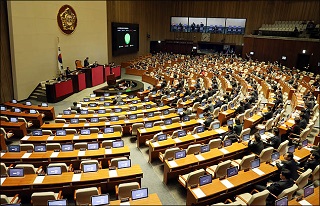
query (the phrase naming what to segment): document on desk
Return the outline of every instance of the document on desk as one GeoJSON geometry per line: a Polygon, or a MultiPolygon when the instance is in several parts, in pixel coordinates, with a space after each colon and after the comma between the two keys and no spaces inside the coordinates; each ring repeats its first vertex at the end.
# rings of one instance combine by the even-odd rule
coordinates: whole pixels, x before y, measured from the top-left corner
{"type": "Polygon", "coordinates": [[[158,147],[159,145],[159,143],[158,142],[154,142],[152,143],[154,147],[158,147]]]}
{"type": "Polygon", "coordinates": [[[105,122],[105,125],[110,125],[110,122],[105,122]]]}
{"type": "Polygon", "coordinates": [[[73,117],[78,118],[80,117],[80,115],[76,115],[73,117]]]}
{"type": "Polygon", "coordinates": [[[214,130],[220,134],[227,132],[226,131],[222,129],[218,128],[220,129],[216,129],[214,130]]]}
{"type": "Polygon", "coordinates": [[[61,115],[57,115],[57,118],[61,118],[63,116],[61,115]]]}
{"type": "Polygon", "coordinates": [[[298,202],[300,203],[298,204],[305,206],[311,206],[313,205],[306,200],[302,200],[298,202]]]}
{"type": "Polygon", "coordinates": [[[78,154],[78,156],[85,156],[86,151],[79,151],[78,154]]]}
{"type": "Polygon", "coordinates": [[[20,158],[29,158],[30,157],[32,153],[26,153],[20,158]]]}
{"type": "Polygon", "coordinates": [[[140,129],[140,133],[146,133],[146,129],[140,129]]]}
{"type": "Polygon", "coordinates": [[[58,156],[60,152],[53,152],[50,156],[50,158],[53,158],[58,157],[58,156]]]}
{"type": "Polygon", "coordinates": [[[1,180],[1,185],[2,185],[6,178],[5,176],[4,178],[0,178],[1,180]]]}
{"type": "Polygon", "coordinates": [[[85,127],[89,127],[90,125],[90,123],[85,123],[84,125],[85,127]]]}
{"type": "Polygon", "coordinates": [[[128,201],[126,202],[120,202],[120,206],[124,206],[128,205],[129,206],[130,204],[130,202],[128,201]]]}
{"type": "Polygon", "coordinates": [[[224,148],[220,148],[222,149],[218,149],[224,154],[228,154],[230,152],[224,148]]]}
{"type": "Polygon", "coordinates": [[[41,184],[43,181],[45,177],[46,176],[37,176],[34,181],[33,184],[41,184]]]}
{"type": "Polygon", "coordinates": [[[185,126],[187,125],[183,122],[181,122],[180,124],[181,126],[185,126]]]}
{"type": "Polygon", "coordinates": [[[93,117],[98,117],[98,114],[93,114],[93,117]]]}
{"type": "Polygon", "coordinates": [[[255,171],[254,172],[260,176],[264,175],[265,173],[258,168],[255,168],[251,170],[255,171]]]}
{"type": "Polygon", "coordinates": [[[166,129],[168,128],[164,125],[160,126],[161,129],[166,129]]]}
{"type": "Polygon", "coordinates": [[[105,149],[105,154],[112,154],[112,149],[105,149]]]}
{"type": "Polygon", "coordinates": [[[295,121],[293,119],[289,119],[287,122],[291,124],[295,124],[295,121]]]}
{"type": "Polygon", "coordinates": [[[102,134],[98,134],[98,138],[104,138],[104,135],[102,134]]]}
{"type": "Polygon", "coordinates": [[[173,140],[177,143],[183,142],[178,138],[174,138],[173,140]]]}
{"type": "Polygon", "coordinates": [[[77,174],[73,174],[72,178],[72,182],[80,181],[81,179],[81,175],[83,174],[79,173],[77,174]]]}
{"type": "Polygon", "coordinates": [[[205,122],[206,121],[202,119],[198,119],[197,122],[201,124],[205,122]]]}
{"type": "Polygon", "coordinates": [[[69,127],[69,124],[64,124],[63,127],[69,127]]]}
{"type": "Polygon", "coordinates": [[[48,136],[47,140],[54,140],[54,137],[56,136],[48,136]]]}
{"type": "Polygon", "coordinates": [[[25,136],[20,140],[28,140],[30,137],[31,136],[25,136]]]}
{"type": "Polygon", "coordinates": [[[206,159],[200,154],[194,156],[200,161],[202,161],[206,159]]]}
{"type": "Polygon", "coordinates": [[[130,121],[126,119],[125,121],[124,119],[124,123],[130,123],[130,121]]]}
{"type": "Polygon", "coordinates": [[[2,153],[1,151],[0,155],[1,153],[1,157],[6,153],[2,153]]]}
{"type": "Polygon", "coordinates": [[[117,177],[118,175],[117,174],[117,170],[109,170],[109,177],[117,177]]]}
{"type": "Polygon", "coordinates": [[[148,121],[148,118],[143,118],[143,121],[148,121]]]}
{"type": "Polygon", "coordinates": [[[194,194],[195,194],[197,198],[201,198],[206,196],[203,191],[202,191],[200,187],[193,189],[192,190],[194,194]]]}
{"type": "Polygon", "coordinates": [[[174,160],[168,161],[168,164],[172,167],[177,167],[179,165],[174,161],[176,160],[174,160]]]}
{"type": "Polygon", "coordinates": [[[226,179],[222,180],[220,182],[225,185],[228,189],[234,187],[234,185],[226,179]]]}
{"type": "Polygon", "coordinates": [[[297,161],[299,161],[301,158],[295,155],[293,155],[293,159],[297,161]]]}
{"type": "Polygon", "coordinates": [[[73,140],[75,140],[79,139],[80,136],[78,135],[74,135],[73,138],[73,140]]]}
{"type": "Polygon", "coordinates": [[[166,117],[162,115],[161,114],[160,118],[163,119],[166,117]]]}
{"type": "Polygon", "coordinates": [[[192,136],[196,139],[200,138],[201,137],[197,134],[193,134],[192,136]]]}
{"type": "Polygon", "coordinates": [[[143,113],[147,112],[147,110],[143,109],[142,111],[143,113]]]}
{"type": "Polygon", "coordinates": [[[157,110],[161,110],[161,108],[159,107],[156,108],[157,110]]]}

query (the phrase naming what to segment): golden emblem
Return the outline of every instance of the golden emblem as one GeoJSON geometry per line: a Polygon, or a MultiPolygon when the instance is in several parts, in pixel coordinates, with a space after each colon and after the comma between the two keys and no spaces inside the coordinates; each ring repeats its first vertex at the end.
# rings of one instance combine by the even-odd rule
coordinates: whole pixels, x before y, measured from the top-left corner
{"type": "Polygon", "coordinates": [[[65,5],[61,7],[58,13],[57,19],[60,29],[66,34],[72,34],[75,29],[77,25],[77,18],[76,14],[74,10],[71,6],[67,5],[65,5]]]}

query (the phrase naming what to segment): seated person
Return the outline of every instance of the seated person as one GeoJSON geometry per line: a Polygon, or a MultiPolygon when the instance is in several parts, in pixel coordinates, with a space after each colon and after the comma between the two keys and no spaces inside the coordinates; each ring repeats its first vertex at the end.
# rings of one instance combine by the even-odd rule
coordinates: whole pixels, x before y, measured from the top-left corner
{"type": "Polygon", "coordinates": [[[276,117],[276,115],[281,113],[284,108],[284,107],[283,103],[280,103],[275,109],[274,114],[273,112],[273,117],[276,117]]]}
{"type": "Polygon", "coordinates": [[[281,143],[281,137],[279,135],[279,129],[277,127],[273,127],[272,132],[273,135],[275,135],[266,139],[267,142],[266,143],[265,142],[266,146],[270,146],[274,148],[275,149],[277,149],[281,143]]]}
{"type": "Polygon", "coordinates": [[[238,142],[239,139],[235,132],[234,133],[233,126],[231,125],[228,126],[228,130],[223,136],[223,140],[227,139],[231,139],[232,142],[235,143],[233,142],[238,142]]]}
{"type": "Polygon", "coordinates": [[[292,139],[300,135],[300,128],[299,123],[300,125],[300,121],[299,117],[297,117],[294,119],[295,123],[292,127],[289,127],[287,126],[288,129],[286,133],[284,134],[282,134],[281,139],[282,141],[289,140],[289,144],[292,145],[292,139]],[[291,134],[296,134],[294,135],[293,135],[291,134]],[[298,135],[296,136],[295,135],[296,135],[298,135]]]}
{"type": "Polygon", "coordinates": [[[236,135],[240,136],[241,132],[243,128],[243,123],[242,125],[240,121],[237,117],[235,120],[235,124],[233,128],[233,132],[234,131],[236,135]]]}
{"type": "Polygon", "coordinates": [[[245,109],[244,108],[244,103],[242,100],[240,103],[240,106],[236,109],[235,114],[240,114],[244,113],[245,109]]]}
{"type": "Polygon", "coordinates": [[[286,169],[290,171],[291,171],[291,176],[293,180],[296,180],[299,176],[297,171],[298,169],[296,161],[293,158],[293,153],[288,152],[284,154],[284,160],[277,160],[276,163],[277,168],[278,166],[279,171],[284,170],[282,169],[286,169]]]}
{"type": "Polygon", "coordinates": [[[243,142],[243,144],[247,144],[248,146],[249,151],[250,151],[255,154],[258,155],[260,155],[261,151],[264,149],[264,145],[262,139],[261,141],[261,137],[259,133],[258,132],[256,133],[250,137],[250,139],[248,143],[247,142],[243,142]]]}
{"type": "Polygon", "coordinates": [[[263,113],[264,121],[266,121],[272,118],[273,116],[272,108],[269,106],[267,107],[268,111],[265,113],[263,113]]]}
{"type": "Polygon", "coordinates": [[[73,102],[73,106],[70,107],[71,110],[74,110],[78,113],[82,112],[81,111],[80,107],[77,106],[77,102],[73,102]]]}
{"type": "Polygon", "coordinates": [[[205,113],[204,116],[206,119],[203,124],[204,124],[205,128],[208,129],[211,123],[212,121],[213,123],[213,118],[211,113],[205,113]]]}
{"type": "Polygon", "coordinates": [[[314,170],[319,164],[320,157],[319,153],[315,151],[311,151],[311,154],[307,161],[303,163],[301,168],[300,169],[304,171],[309,170],[307,169],[311,169],[313,172],[314,170]]]}
{"type": "Polygon", "coordinates": [[[301,114],[303,115],[300,115],[300,121],[299,125],[301,129],[305,129],[306,128],[308,123],[306,119],[306,115],[305,114],[301,114]]]}

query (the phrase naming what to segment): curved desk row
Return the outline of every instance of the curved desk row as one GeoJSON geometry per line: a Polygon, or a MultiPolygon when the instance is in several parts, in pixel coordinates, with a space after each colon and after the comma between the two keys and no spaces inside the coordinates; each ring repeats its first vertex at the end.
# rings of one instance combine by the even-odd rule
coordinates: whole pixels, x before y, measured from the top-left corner
{"type": "Polygon", "coordinates": [[[55,114],[54,107],[52,106],[44,107],[36,105],[31,105],[29,106],[24,104],[18,103],[5,102],[4,105],[11,107],[16,107],[21,108],[27,110],[34,109],[39,111],[40,113],[44,113],[45,115],[44,119],[53,120],[55,119],[55,114]]]}
{"type": "Polygon", "coordinates": [[[28,112],[14,112],[10,111],[6,110],[8,111],[1,111],[0,114],[9,117],[22,117],[26,119],[26,121],[30,121],[32,122],[34,126],[39,127],[43,124],[43,119],[42,114],[38,113],[34,114],[32,114],[28,112]]]}

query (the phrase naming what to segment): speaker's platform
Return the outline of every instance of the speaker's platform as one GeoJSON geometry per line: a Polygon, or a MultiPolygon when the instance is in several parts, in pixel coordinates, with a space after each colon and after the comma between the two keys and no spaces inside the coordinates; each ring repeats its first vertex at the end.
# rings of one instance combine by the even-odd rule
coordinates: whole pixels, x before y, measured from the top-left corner
{"type": "Polygon", "coordinates": [[[130,94],[137,95],[137,92],[141,91],[141,89],[144,90],[144,85],[142,82],[134,80],[126,79],[120,79],[122,80],[117,80],[117,82],[115,85],[105,86],[96,90],[92,91],[98,96],[102,96],[105,94],[103,93],[108,93],[111,95],[115,95],[119,93],[123,94],[132,95],[130,94]]]}

